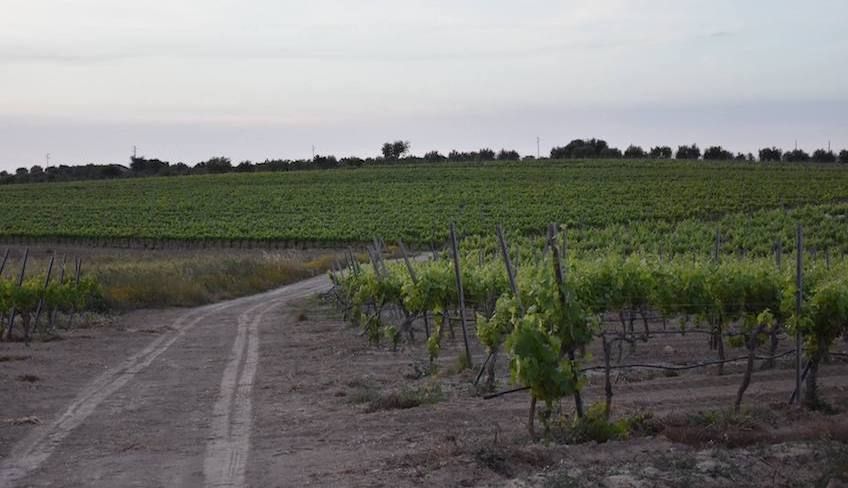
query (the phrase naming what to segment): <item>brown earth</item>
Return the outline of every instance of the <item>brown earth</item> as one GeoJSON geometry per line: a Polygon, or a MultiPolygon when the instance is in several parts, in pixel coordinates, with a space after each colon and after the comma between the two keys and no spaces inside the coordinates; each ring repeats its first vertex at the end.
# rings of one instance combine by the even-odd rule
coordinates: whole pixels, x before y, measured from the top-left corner
{"type": "MultiPolygon", "coordinates": [[[[416,343],[394,352],[387,346],[375,347],[341,320],[333,308],[309,296],[328,287],[324,276],[267,293],[200,308],[140,311],[117,318],[111,326],[68,331],[60,341],[0,345],[0,429],[0,486],[577,486],[823,486],[848,474],[848,416],[801,412],[785,405],[794,384],[790,363],[756,373],[745,399],[747,422],[710,425],[712,411],[729,408],[741,377],[738,366],[719,377],[714,370],[695,370],[672,376],[657,371],[631,370],[617,374],[613,408],[617,416],[652,411],[654,431],[623,441],[569,446],[531,442],[526,431],[528,397],[524,392],[484,401],[472,388],[473,372],[457,372],[462,342],[458,325],[455,339],[446,338],[437,370],[430,366],[419,329],[416,343]],[[727,447],[728,432],[734,436],[736,448],[727,447]]],[[[657,336],[631,353],[626,346],[622,362],[669,362],[713,358],[705,336],[657,336]]],[[[839,410],[848,405],[848,366],[835,362],[821,370],[821,395],[839,410]]],[[[592,374],[585,395],[588,404],[603,400],[603,376],[592,374]]],[[[503,358],[498,368],[500,388],[509,386],[503,358]]],[[[481,348],[472,340],[476,364],[485,358],[481,348]]],[[[590,349],[596,365],[600,351],[590,349]]]]}

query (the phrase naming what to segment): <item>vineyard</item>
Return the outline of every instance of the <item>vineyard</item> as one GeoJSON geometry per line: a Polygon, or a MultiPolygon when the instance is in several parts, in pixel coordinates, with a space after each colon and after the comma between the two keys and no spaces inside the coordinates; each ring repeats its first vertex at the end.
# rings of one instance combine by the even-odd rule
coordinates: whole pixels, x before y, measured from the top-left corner
{"type": "Polygon", "coordinates": [[[837,166],[729,162],[627,161],[538,162],[380,167],[333,171],[219,175],[78,182],[43,185],[11,185],[0,188],[0,238],[10,242],[41,240],[119,246],[161,246],[163,240],[223,247],[308,245],[319,246],[368,242],[375,234],[390,240],[402,239],[418,247],[446,239],[448,223],[455,222],[465,235],[485,235],[498,223],[521,235],[542,235],[548,222],[559,222],[568,228],[571,246],[576,250],[602,249],[617,252],[708,253],[713,247],[716,226],[721,228],[723,251],[769,255],[778,239],[791,252],[795,222],[801,222],[808,231],[810,249],[837,254],[848,250],[848,171],[837,166]]]}
{"type": "Polygon", "coordinates": [[[499,226],[495,237],[467,237],[461,243],[452,225],[446,252],[434,248],[429,260],[411,260],[402,242],[398,245],[404,261],[389,262],[382,259],[383,243],[377,239],[369,249],[372,264],[363,266],[351,259],[334,270],[335,298],[345,315],[375,345],[385,341],[394,347],[424,332],[431,361],[437,359],[446,336],[454,337],[456,324],[460,324],[465,353],[461,358],[463,367],[475,368],[477,385],[491,398],[524,390],[530,390],[529,433],[535,437],[537,402],[543,406],[539,415],[547,435],[563,398],[572,397],[577,422],[607,422],[611,415],[614,395],[611,373],[623,369],[654,369],[668,371],[714,368],[717,375],[723,375],[726,365],[741,364],[744,373],[732,408],[739,412],[745,392],[760,370],[795,366],[797,388],[791,399],[816,409],[827,403],[818,394],[819,370],[825,363],[842,362],[846,356],[832,351],[833,344],[848,331],[848,261],[812,256],[805,244],[802,227],[796,228],[799,253],[785,254],[779,246],[768,258],[723,252],[719,233],[712,254],[635,252],[628,254],[573,250],[567,235],[552,224],[545,239],[514,238],[510,244],[499,226]],[[695,361],[629,363],[627,358],[641,343],[671,337],[703,337],[703,348],[713,351],[714,359],[695,361]],[[581,394],[590,373],[602,372],[605,400],[593,406],[585,405],[581,394]],[[496,364],[505,355],[514,389],[497,392],[496,364]],[[476,338],[489,354],[481,364],[474,364],[468,343],[476,338]],[[587,351],[590,347],[601,352],[596,358],[587,351]]]}
{"type": "Polygon", "coordinates": [[[406,166],[284,173],[212,175],[0,187],[0,241],[10,245],[0,269],[0,388],[12,401],[0,423],[0,479],[36,486],[62,484],[123,486],[156,474],[151,486],[190,484],[268,486],[283,478],[295,485],[494,486],[537,474],[575,486],[782,486],[774,481],[831,479],[847,457],[844,407],[848,383],[848,171],[835,166],[663,161],[595,161],[406,166]],[[632,472],[647,480],[643,485],[605,483],[632,472]]]}

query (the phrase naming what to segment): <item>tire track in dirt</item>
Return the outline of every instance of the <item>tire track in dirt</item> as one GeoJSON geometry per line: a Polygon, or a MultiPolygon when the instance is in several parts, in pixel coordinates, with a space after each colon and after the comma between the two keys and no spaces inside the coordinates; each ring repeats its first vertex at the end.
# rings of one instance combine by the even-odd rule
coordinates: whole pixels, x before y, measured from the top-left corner
{"type": "MultiPolygon", "coordinates": [[[[310,279],[261,294],[188,310],[169,325],[168,330],[145,347],[122,362],[119,366],[100,375],[85,387],[56,419],[34,429],[11,449],[11,455],[0,463],[0,487],[9,487],[40,467],[54,452],[71,432],[84,423],[105,400],[132,381],[135,376],[149,366],[178,340],[200,323],[220,312],[238,306],[250,307],[240,316],[245,318],[253,311],[266,305],[266,309],[254,319],[255,325],[248,341],[248,348],[258,350],[258,338],[255,332],[263,314],[273,308],[287,302],[291,298],[299,298],[322,290],[330,285],[325,275],[310,279]]],[[[242,374],[243,381],[238,382],[242,387],[237,398],[241,401],[243,391],[249,393],[252,386],[252,378],[255,373],[257,353],[253,352],[253,362],[242,374]]],[[[239,439],[249,438],[249,422],[250,412],[249,407],[246,411],[247,423],[247,434],[240,433],[239,439]]],[[[243,418],[245,413],[240,410],[237,418],[243,418]]],[[[245,328],[239,324],[239,331],[245,328]]]]}
{"type": "Polygon", "coordinates": [[[244,487],[252,423],[252,391],[259,358],[259,327],[265,314],[276,308],[315,292],[317,290],[306,290],[284,296],[271,304],[261,303],[252,307],[241,314],[239,318],[237,337],[234,342],[232,353],[222,378],[220,393],[213,410],[212,434],[207,446],[203,470],[206,486],[215,487],[244,487]],[[259,308],[263,308],[251,319],[250,315],[259,308]]]}
{"type": "Polygon", "coordinates": [[[252,409],[251,400],[251,391],[258,361],[258,325],[265,313],[279,304],[272,304],[260,312],[251,320],[249,315],[264,304],[259,304],[242,313],[239,318],[238,329],[231,356],[222,378],[219,396],[213,409],[212,434],[211,439],[207,444],[203,470],[206,486],[243,486],[245,468],[248,451],[252,409]]]}

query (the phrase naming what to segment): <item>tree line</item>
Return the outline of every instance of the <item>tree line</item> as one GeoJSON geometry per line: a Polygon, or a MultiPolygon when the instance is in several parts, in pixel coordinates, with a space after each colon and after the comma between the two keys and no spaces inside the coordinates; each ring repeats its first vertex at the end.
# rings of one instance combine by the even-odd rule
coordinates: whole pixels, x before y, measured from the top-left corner
{"type": "MultiPolygon", "coordinates": [[[[129,165],[109,164],[66,165],[21,167],[14,172],[0,171],[0,184],[109,179],[136,177],[259,172],[273,172],[363,167],[385,164],[408,163],[519,161],[536,160],[532,155],[522,156],[518,151],[505,149],[498,151],[488,148],[468,152],[453,150],[446,155],[436,151],[428,151],[421,156],[411,155],[409,140],[383,143],[380,156],[363,158],[315,155],[312,159],[267,159],[262,162],[242,161],[236,164],[226,157],[214,157],[191,166],[182,162],[172,163],[155,158],[131,157],[129,165]]],[[[798,148],[786,151],[776,147],[761,148],[756,156],[752,153],[734,153],[720,146],[710,146],[702,151],[697,144],[678,146],[675,151],[669,146],[657,146],[645,149],[637,145],[630,145],[624,150],[610,146],[603,139],[574,139],[566,145],[552,148],[548,157],[542,160],[605,159],[696,160],[721,161],[803,162],[848,164],[848,149],[837,153],[828,149],[818,149],[810,153],[798,148]]]]}

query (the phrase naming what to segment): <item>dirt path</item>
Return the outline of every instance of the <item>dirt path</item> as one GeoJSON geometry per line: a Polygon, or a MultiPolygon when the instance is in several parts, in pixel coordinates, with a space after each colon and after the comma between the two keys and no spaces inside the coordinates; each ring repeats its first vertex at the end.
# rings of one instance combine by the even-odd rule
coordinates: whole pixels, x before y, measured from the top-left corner
{"type": "MultiPolygon", "coordinates": [[[[89,381],[69,403],[41,411],[41,423],[13,443],[1,447],[0,486],[243,486],[250,440],[252,413],[251,403],[253,382],[258,363],[259,329],[268,312],[329,287],[328,279],[322,276],[263,294],[185,311],[174,316],[173,310],[136,318],[147,334],[136,335],[136,340],[121,339],[122,344],[103,359],[108,368],[89,381]],[[122,349],[131,354],[118,358],[122,349]],[[151,329],[158,336],[150,342],[151,329]]],[[[38,393],[28,402],[21,383],[9,385],[11,397],[19,399],[4,409],[11,419],[31,419],[38,393]]],[[[24,359],[10,362],[4,372],[29,371],[28,375],[39,378],[38,372],[55,370],[56,362],[38,365],[24,359]]],[[[3,346],[8,358],[29,357],[51,361],[39,349],[52,349],[43,343],[26,352],[17,343],[3,346]]],[[[69,389],[49,383],[60,391],[69,389]]]]}

